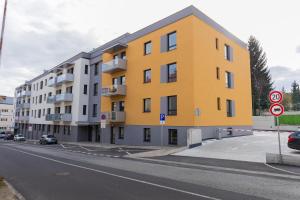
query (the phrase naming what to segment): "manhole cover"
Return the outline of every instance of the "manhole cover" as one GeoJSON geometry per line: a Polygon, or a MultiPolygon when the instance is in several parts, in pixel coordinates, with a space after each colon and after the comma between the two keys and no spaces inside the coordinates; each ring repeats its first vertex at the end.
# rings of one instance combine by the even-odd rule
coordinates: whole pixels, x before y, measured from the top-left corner
{"type": "Polygon", "coordinates": [[[55,175],[60,176],[67,176],[71,174],[68,172],[58,172],[60,173],[56,173],[55,175]]]}

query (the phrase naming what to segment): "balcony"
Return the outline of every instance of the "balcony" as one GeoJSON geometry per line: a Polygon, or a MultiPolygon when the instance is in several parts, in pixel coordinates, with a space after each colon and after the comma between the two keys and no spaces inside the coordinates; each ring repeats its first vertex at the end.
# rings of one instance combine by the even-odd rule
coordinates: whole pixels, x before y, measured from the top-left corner
{"type": "Polygon", "coordinates": [[[104,87],[102,89],[102,96],[125,96],[126,94],[126,86],[124,85],[114,85],[110,86],[104,87]]]}
{"type": "Polygon", "coordinates": [[[52,121],[61,122],[59,121],[67,122],[71,122],[72,120],[72,114],[47,114],[46,117],[46,121],[52,121]]]}
{"type": "Polygon", "coordinates": [[[69,73],[67,73],[56,77],[56,85],[60,85],[67,82],[73,82],[74,80],[74,75],[69,73]]]}
{"type": "Polygon", "coordinates": [[[53,96],[49,96],[47,99],[47,103],[54,103],[65,102],[69,102],[73,101],[73,94],[69,93],[62,93],[64,94],[60,94],[53,96]]]}
{"type": "Polygon", "coordinates": [[[19,116],[18,120],[21,121],[29,121],[29,116],[19,116]]]}
{"type": "Polygon", "coordinates": [[[105,114],[103,115],[105,115],[107,120],[112,123],[118,123],[125,122],[125,112],[121,111],[111,111],[113,112],[103,113],[101,115],[105,114]]]}
{"type": "Polygon", "coordinates": [[[20,103],[22,104],[17,104],[17,108],[25,109],[29,109],[30,107],[30,103],[20,103]]]}
{"type": "Polygon", "coordinates": [[[47,85],[48,87],[52,87],[55,86],[56,82],[56,78],[51,78],[53,79],[49,79],[47,85]]]}
{"type": "Polygon", "coordinates": [[[119,58],[115,58],[117,59],[114,59],[108,62],[102,64],[102,72],[105,73],[113,73],[117,71],[119,71],[126,70],[127,68],[127,60],[119,58]]]}
{"type": "Polygon", "coordinates": [[[21,92],[21,96],[24,96],[22,97],[26,96],[30,96],[31,95],[31,91],[23,91],[21,92]]]}

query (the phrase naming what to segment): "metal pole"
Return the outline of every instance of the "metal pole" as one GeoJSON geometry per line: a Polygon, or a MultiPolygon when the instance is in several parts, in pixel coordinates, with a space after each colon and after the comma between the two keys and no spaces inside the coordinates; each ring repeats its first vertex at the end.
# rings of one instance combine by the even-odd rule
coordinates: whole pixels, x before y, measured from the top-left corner
{"type": "Polygon", "coordinates": [[[277,122],[277,126],[278,138],[279,151],[280,163],[282,163],[282,155],[281,148],[280,133],[280,129],[279,131],[280,127],[279,129],[280,126],[279,121],[279,117],[276,117],[277,122]]]}
{"type": "Polygon", "coordinates": [[[163,146],[163,123],[161,126],[161,146],[163,146]]]}
{"type": "Polygon", "coordinates": [[[7,0],[5,0],[4,9],[2,22],[2,26],[0,40],[0,68],[1,68],[2,52],[3,41],[4,33],[5,26],[6,16],[7,4],[7,0]]]}

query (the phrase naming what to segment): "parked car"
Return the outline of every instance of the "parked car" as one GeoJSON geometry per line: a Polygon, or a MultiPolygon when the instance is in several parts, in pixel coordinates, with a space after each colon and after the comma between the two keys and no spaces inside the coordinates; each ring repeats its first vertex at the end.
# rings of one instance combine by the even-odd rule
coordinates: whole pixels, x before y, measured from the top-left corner
{"type": "Polygon", "coordinates": [[[13,140],[14,139],[14,135],[9,133],[10,134],[6,134],[4,138],[4,140],[13,140]]]}
{"type": "Polygon", "coordinates": [[[299,131],[295,132],[289,135],[288,138],[288,147],[292,149],[300,150],[300,131],[298,132],[299,131]]]}
{"type": "Polygon", "coordinates": [[[5,137],[5,132],[1,132],[0,135],[0,139],[4,139],[5,137]]]}
{"type": "Polygon", "coordinates": [[[53,135],[42,135],[39,141],[40,144],[56,144],[58,143],[57,138],[53,135]]]}
{"type": "Polygon", "coordinates": [[[22,134],[18,134],[14,136],[14,141],[25,141],[25,138],[22,134]]]}

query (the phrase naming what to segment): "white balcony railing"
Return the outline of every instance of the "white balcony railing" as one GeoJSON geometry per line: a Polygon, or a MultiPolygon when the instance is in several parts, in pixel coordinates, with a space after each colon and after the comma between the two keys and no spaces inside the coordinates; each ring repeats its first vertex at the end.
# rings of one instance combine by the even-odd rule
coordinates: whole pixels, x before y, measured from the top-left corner
{"type": "Polygon", "coordinates": [[[65,73],[67,74],[63,74],[61,75],[56,77],[56,83],[57,85],[62,84],[66,82],[70,82],[74,81],[74,75],[69,73],[65,73]]]}
{"type": "Polygon", "coordinates": [[[68,122],[72,121],[72,114],[67,114],[67,113],[65,114],[47,114],[46,117],[46,121],[61,121],[68,122]]]}
{"type": "Polygon", "coordinates": [[[127,68],[127,61],[126,59],[116,58],[114,59],[102,64],[102,72],[105,73],[112,73],[117,71],[126,70],[127,68]]]}
{"type": "Polygon", "coordinates": [[[126,86],[124,85],[113,85],[111,86],[103,87],[102,90],[102,96],[116,96],[120,95],[121,96],[125,96],[126,94],[126,86]]]}
{"type": "Polygon", "coordinates": [[[21,96],[30,96],[31,95],[31,91],[22,91],[21,94],[21,96]]]}
{"type": "Polygon", "coordinates": [[[51,78],[53,79],[49,79],[47,85],[48,87],[52,87],[55,86],[56,82],[56,78],[51,78]]]}
{"type": "Polygon", "coordinates": [[[125,122],[125,112],[123,111],[111,111],[113,112],[109,112],[101,113],[101,115],[105,115],[107,120],[110,122],[125,122]]]}

